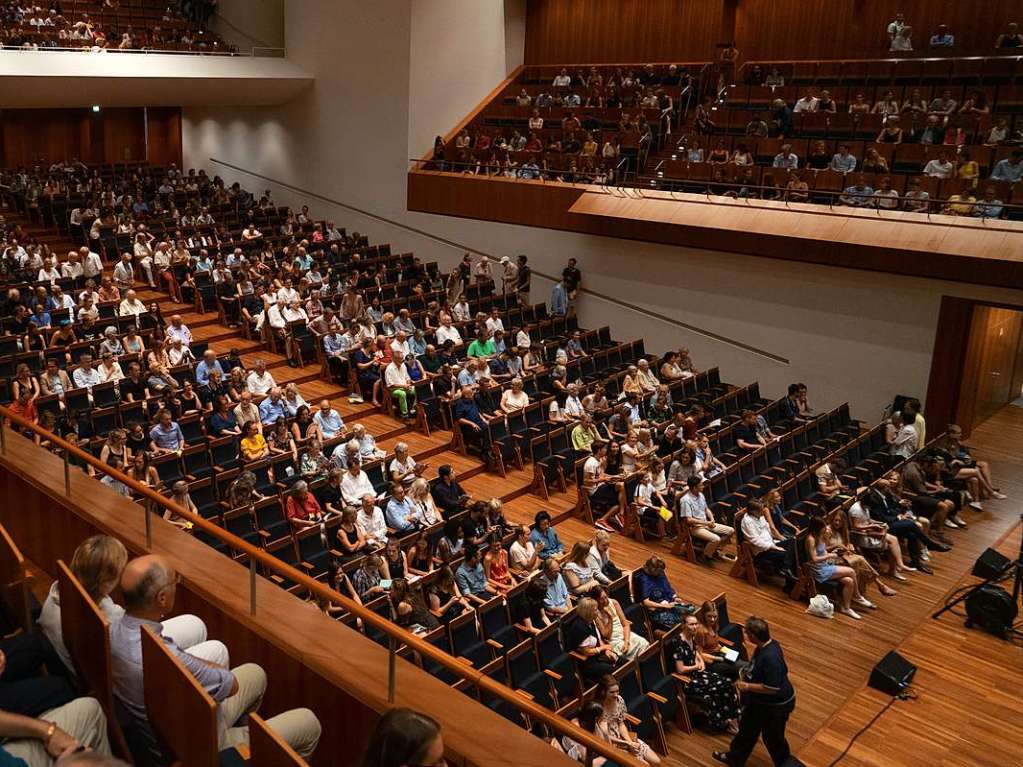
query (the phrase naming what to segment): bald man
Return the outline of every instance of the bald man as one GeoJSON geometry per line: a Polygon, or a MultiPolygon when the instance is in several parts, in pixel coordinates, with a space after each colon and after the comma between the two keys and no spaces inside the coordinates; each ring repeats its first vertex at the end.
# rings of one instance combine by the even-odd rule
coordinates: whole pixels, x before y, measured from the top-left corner
{"type": "MultiPolygon", "coordinates": [[[[219,746],[221,750],[249,743],[248,725],[235,726],[239,720],[258,709],[266,690],[267,680],[263,668],[251,663],[229,670],[226,656],[215,659],[196,652],[196,648],[185,651],[163,632],[162,618],[173,611],[179,577],[170,562],[156,555],[147,555],[128,562],[121,576],[121,585],[126,613],[110,630],[115,695],[136,722],[140,734],[155,752],[159,747],[148,722],[144,699],[141,636],[142,626],[148,626],[159,634],[169,649],[217,703],[219,746]]],[[[289,711],[269,719],[266,723],[305,758],[311,754],[319,741],[321,726],[313,712],[304,708],[289,711]]]]}

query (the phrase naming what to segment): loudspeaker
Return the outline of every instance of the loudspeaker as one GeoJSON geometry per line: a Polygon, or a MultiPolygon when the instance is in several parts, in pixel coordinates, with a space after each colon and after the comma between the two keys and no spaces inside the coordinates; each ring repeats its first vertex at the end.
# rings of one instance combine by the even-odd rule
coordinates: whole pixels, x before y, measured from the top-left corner
{"type": "Polygon", "coordinates": [[[1003,588],[990,584],[986,584],[977,589],[966,598],[965,603],[968,618],[966,622],[967,628],[976,625],[995,636],[1006,637],[1013,624],[1017,614],[1017,608],[1013,601],[1012,596],[1003,588]]]}
{"type": "Polygon", "coordinates": [[[1012,561],[1007,557],[992,548],[988,548],[979,556],[974,565],[972,571],[973,576],[986,580],[998,577],[1011,565],[1012,561]]]}
{"type": "Polygon", "coordinates": [[[896,696],[900,694],[910,685],[917,668],[894,650],[888,653],[873,669],[868,682],[869,686],[891,696],[896,696]]]}

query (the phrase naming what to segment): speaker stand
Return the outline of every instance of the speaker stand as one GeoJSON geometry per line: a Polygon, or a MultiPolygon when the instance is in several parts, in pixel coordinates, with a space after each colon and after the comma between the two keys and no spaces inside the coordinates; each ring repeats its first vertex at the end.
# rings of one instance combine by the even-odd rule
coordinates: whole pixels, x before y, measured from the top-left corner
{"type": "MultiPolygon", "coordinates": [[[[994,575],[971,587],[962,594],[948,602],[931,616],[935,620],[958,605],[966,600],[982,588],[993,583],[998,583],[1011,576],[1014,578],[1012,593],[1012,604],[1018,607],[1021,591],[1023,587],[1023,533],[1021,533],[1020,548],[1016,561],[1007,566],[1003,571],[994,575]]],[[[1016,627],[1023,624],[1023,622],[1006,627],[1006,640],[1013,636],[1023,637],[1023,632],[1016,627]]],[[[1021,523],[1023,523],[1023,512],[1020,516],[1021,523]]]]}

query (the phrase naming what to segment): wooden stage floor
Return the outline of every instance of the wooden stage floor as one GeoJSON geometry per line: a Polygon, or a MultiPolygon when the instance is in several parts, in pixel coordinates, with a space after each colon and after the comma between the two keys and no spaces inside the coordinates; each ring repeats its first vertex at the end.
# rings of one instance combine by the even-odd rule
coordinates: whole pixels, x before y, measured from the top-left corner
{"type": "MultiPolygon", "coordinates": [[[[977,430],[969,442],[976,456],[991,462],[995,480],[1010,499],[985,503],[985,512],[965,511],[969,529],[949,532],[956,545],[950,553],[932,555],[933,576],[911,573],[909,583],[895,584],[899,595],[889,598],[869,594],[878,607],[858,622],[839,615],[828,621],[805,615],[805,604],[790,600],[776,585],[766,584],[757,589],[727,575],[727,564],[692,565],[662,551],[674,586],[686,598],[696,602],[726,591],[731,618],[738,623],[751,613],[766,617],[785,651],[799,698],[787,732],[794,752],[810,767],[827,767],[848,743],[850,738],[879,711],[888,699],[865,686],[872,667],[893,647],[919,667],[914,686],[920,698],[895,704],[840,762],[840,767],[911,767],[941,765],[951,767],[1010,767],[1023,764],[1023,650],[981,632],[964,628],[962,618],[949,614],[934,622],[930,617],[950,592],[969,579],[969,571],[980,552],[998,542],[1005,551],[1018,551],[1023,493],[1023,408],[1008,406],[977,430]]],[[[727,738],[698,731],[690,736],[669,727],[670,765],[716,765],[709,753],[727,745],[727,738]]],[[[624,567],[635,568],[650,554],[648,548],[614,535],[613,554],[624,567]]],[[[557,524],[566,545],[592,532],[575,518],[557,524]]],[[[760,744],[748,764],[765,767],[772,762],[760,744]]],[[[533,507],[549,505],[527,496],[508,505],[520,508],[530,501],[533,507]]]]}

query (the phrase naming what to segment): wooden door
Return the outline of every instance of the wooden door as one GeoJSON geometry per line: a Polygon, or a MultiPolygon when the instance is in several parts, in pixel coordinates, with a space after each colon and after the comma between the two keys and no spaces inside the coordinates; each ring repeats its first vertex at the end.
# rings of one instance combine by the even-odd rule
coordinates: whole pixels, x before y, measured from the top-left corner
{"type": "Polygon", "coordinates": [[[963,364],[963,384],[958,417],[966,434],[1019,395],[1013,389],[1016,359],[1023,326],[1023,312],[1011,309],[979,305],[974,308],[967,351],[963,364]]]}

